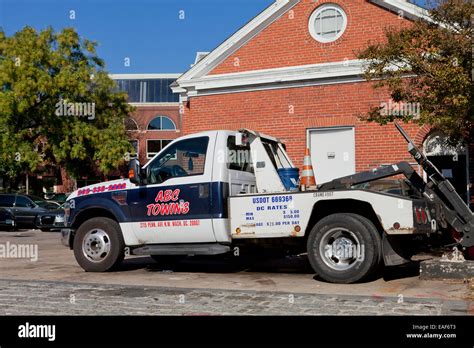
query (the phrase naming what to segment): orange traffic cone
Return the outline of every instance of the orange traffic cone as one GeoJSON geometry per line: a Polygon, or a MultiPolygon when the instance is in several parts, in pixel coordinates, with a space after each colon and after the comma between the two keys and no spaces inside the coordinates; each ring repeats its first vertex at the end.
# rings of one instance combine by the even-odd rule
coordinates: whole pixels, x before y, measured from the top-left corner
{"type": "Polygon", "coordinates": [[[312,165],[311,161],[310,152],[309,148],[307,148],[305,153],[304,160],[301,177],[300,181],[301,185],[307,188],[312,186],[316,186],[316,182],[312,165]]]}

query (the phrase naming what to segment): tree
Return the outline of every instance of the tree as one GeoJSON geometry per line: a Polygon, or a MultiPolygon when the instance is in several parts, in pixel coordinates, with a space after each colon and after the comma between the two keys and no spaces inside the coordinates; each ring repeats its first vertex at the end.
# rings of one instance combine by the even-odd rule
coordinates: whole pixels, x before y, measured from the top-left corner
{"type": "Polygon", "coordinates": [[[398,118],[407,121],[412,120],[419,124],[428,124],[444,132],[454,143],[463,138],[473,141],[473,122],[472,83],[471,79],[473,54],[471,18],[473,10],[470,0],[443,0],[431,5],[429,10],[430,20],[421,19],[402,29],[386,28],[386,41],[381,43],[370,43],[366,49],[359,53],[359,58],[369,60],[365,72],[366,79],[374,82],[374,88],[388,88],[394,102],[401,102],[419,106],[419,114],[415,116],[400,112],[388,113],[381,107],[372,108],[366,117],[369,121],[374,121],[384,124],[398,118]]]}
{"type": "Polygon", "coordinates": [[[34,172],[43,168],[58,166],[64,167],[71,176],[76,177],[89,174],[95,167],[106,174],[124,163],[126,153],[133,151],[125,133],[124,119],[132,110],[126,100],[126,95],[117,91],[114,81],[110,79],[104,68],[104,62],[96,55],[96,43],[80,37],[74,29],[68,28],[56,33],[50,27],[38,33],[30,27],[25,28],[9,37],[0,29],[0,171],[12,177],[23,171],[34,172]]]}

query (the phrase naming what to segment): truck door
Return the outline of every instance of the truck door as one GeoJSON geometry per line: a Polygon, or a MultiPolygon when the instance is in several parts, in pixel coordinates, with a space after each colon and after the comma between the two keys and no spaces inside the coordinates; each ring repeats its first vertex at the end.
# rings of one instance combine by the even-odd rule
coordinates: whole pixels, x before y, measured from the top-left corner
{"type": "Polygon", "coordinates": [[[183,139],[169,145],[144,167],[147,174],[147,184],[130,191],[127,199],[129,203],[133,230],[138,240],[146,244],[216,242],[212,227],[211,196],[212,188],[211,178],[215,137],[202,136],[183,139]]]}

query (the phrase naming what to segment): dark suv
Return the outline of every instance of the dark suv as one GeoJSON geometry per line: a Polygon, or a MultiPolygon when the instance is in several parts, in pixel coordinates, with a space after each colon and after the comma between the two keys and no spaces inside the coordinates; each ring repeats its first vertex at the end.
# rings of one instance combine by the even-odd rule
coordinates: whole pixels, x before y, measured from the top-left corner
{"type": "Polygon", "coordinates": [[[58,209],[58,205],[53,203],[48,202],[42,198],[30,195],[18,194],[0,194],[0,207],[11,213],[14,217],[16,227],[21,228],[36,228],[36,219],[39,214],[58,209]]]}

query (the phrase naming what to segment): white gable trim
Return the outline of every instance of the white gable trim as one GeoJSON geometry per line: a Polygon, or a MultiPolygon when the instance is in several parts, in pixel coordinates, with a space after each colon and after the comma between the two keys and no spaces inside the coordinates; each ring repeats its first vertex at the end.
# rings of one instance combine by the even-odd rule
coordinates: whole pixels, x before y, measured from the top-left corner
{"type": "Polygon", "coordinates": [[[411,3],[405,0],[368,0],[371,2],[398,14],[406,18],[413,20],[420,19],[424,19],[430,21],[432,20],[429,15],[429,12],[425,9],[421,7],[411,3]]]}
{"type": "Polygon", "coordinates": [[[301,1],[299,0],[276,0],[276,1],[225,41],[180,77],[179,80],[188,80],[200,77],[206,74],[223,61],[234,52],[250,40],[261,31],[301,1]]]}
{"type": "Polygon", "coordinates": [[[212,75],[208,75],[203,77],[185,81],[181,81],[178,88],[188,92],[188,96],[197,95],[197,93],[207,90],[212,90],[226,88],[231,88],[245,86],[251,86],[266,85],[276,83],[285,83],[289,82],[327,79],[340,77],[357,76],[362,75],[365,62],[361,60],[346,60],[344,61],[279,68],[266,69],[235,73],[212,75]]]}
{"type": "MultiPolygon", "coordinates": [[[[228,57],[294,6],[301,0],[276,0],[275,2],[224,42],[180,77],[171,86],[173,92],[180,93],[182,99],[187,97],[210,92],[215,93],[221,89],[234,90],[238,87],[245,89],[251,88],[257,90],[260,86],[272,84],[289,84],[301,81],[306,83],[310,80],[324,80],[326,84],[329,79],[338,78],[343,80],[347,77],[353,77],[360,76],[363,72],[363,62],[358,60],[269,69],[226,74],[206,75],[228,57]]],[[[429,20],[428,11],[405,0],[366,0],[372,3],[410,19],[425,18],[429,20]]]]}

